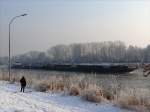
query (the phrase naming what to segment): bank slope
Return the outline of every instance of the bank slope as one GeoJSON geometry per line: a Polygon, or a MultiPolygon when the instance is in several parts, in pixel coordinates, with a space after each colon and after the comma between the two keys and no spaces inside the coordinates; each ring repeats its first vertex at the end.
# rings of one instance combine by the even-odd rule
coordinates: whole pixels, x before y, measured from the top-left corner
{"type": "Polygon", "coordinates": [[[9,83],[4,81],[0,81],[0,112],[127,112],[127,110],[124,110],[117,107],[115,107],[110,104],[99,104],[97,105],[93,103],[87,102],[82,100],[78,97],[70,96],[66,96],[58,94],[53,94],[47,93],[37,92],[31,89],[27,89],[25,93],[20,93],[19,90],[20,89],[18,84],[9,84],[9,83]]]}

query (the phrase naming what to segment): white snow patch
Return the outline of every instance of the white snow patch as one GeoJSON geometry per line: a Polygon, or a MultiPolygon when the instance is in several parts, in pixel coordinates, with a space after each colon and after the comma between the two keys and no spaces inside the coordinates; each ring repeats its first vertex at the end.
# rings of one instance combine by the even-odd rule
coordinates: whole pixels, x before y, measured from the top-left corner
{"type": "Polygon", "coordinates": [[[4,81],[0,81],[0,112],[129,112],[129,111],[121,109],[110,104],[99,104],[97,105],[93,103],[87,102],[80,99],[80,97],[70,96],[64,96],[66,95],[47,93],[37,92],[31,89],[27,89],[25,93],[23,93],[19,92],[20,88],[18,84],[9,84],[8,82],[4,81]]]}

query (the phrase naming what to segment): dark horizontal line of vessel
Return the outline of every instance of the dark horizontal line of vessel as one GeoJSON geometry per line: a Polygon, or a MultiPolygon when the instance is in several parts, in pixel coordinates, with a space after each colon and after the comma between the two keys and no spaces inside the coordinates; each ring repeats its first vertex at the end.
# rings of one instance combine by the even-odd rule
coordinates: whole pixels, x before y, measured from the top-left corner
{"type": "Polygon", "coordinates": [[[50,64],[41,66],[41,65],[15,65],[16,64],[12,65],[12,69],[40,69],[47,70],[62,71],[76,72],[80,72],[95,73],[125,73],[130,72],[136,69],[136,66],[122,65],[109,65],[93,64],[50,64]]]}

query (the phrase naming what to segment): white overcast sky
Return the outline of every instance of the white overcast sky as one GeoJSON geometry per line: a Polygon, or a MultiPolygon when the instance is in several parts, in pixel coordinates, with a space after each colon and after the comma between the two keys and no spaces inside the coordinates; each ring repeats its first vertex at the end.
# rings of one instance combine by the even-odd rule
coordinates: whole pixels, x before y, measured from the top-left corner
{"type": "Polygon", "coordinates": [[[59,44],[81,43],[86,42],[92,42],[111,41],[120,40],[124,42],[128,45],[130,44],[139,46],[144,48],[148,44],[150,44],[150,0],[52,0],[0,0],[0,56],[8,55],[8,24],[12,17],[25,13],[28,13],[28,16],[19,18],[12,23],[11,38],[11,50],[13,55],[20,54],[27,52],[32,50],[45,51],[52,46],[59,44]]]}

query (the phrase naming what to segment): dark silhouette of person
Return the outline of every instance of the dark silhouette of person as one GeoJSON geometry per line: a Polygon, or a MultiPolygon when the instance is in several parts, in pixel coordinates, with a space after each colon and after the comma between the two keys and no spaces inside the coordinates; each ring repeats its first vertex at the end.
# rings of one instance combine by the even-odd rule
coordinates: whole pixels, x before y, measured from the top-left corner
{"type": "Polygon", "coordinates": [[[20,92],[24,92],[26,85],[26,80],[24,76],[20,79],[21,88],[20,92]]]}

